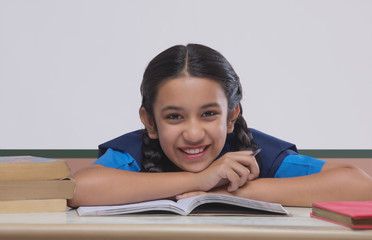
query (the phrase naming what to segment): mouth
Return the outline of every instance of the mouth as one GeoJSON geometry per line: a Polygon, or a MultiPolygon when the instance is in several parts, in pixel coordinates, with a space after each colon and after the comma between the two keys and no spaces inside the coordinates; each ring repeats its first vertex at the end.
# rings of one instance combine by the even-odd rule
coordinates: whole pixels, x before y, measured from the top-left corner
{"type": "Polygon", "coordinates": [[[179,148],[181,152],[189,158],[194,159],[202,157],[206,152],[206,151],[209,147],[209,145],[207,145],[203,146],[191,147],[179,148]]]}

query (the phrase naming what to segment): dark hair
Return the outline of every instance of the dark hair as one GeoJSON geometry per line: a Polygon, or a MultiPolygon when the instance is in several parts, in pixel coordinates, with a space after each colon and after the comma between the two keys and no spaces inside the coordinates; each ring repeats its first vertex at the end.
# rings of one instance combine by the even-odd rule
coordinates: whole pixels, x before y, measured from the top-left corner
{"type": "MultiPolygon", "coordinates": [[[[180,45],[174,46],[162,52],[153,59],[149,64],[144,73],[140,90],[142,95],[142,106],[154,119],[153,104],[160,84],[164,81],[186,75],[197,77],[209,78],[218,82],[224,90],[227,97],[229,109],[234,109],[239,103],[240,113],[234,125],[234,139],[232,145],[232,150],[236,151],[243,150],[255,150],[259,147],[252,141],[252,135],[248,128],[245,120],[242,115],[242,107],[240,103],[242,96],[242,87],[238,76],[228,61],[218,52],[206,46],[195,44],[189,44],[186,46],[180,45]]],[[[163,152],[158,139],[150,139],[145,129],[143,136],[143,140],[142,151],[143,155],[142,166],[142,171],[147,172],[157,172],[174,171],[176,168],[163,152]]]]}

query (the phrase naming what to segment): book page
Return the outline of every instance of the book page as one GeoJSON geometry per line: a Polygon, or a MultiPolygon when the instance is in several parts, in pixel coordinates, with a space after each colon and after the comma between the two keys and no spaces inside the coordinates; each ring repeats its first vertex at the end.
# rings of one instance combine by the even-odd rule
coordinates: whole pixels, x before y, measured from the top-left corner
{"type": "Polygon", "coordinates": [[[180,214],[184,214],[183,210],[179,208],[175,202],[171,200],[156,200],[154,201],[149,201],[138,203],[121,205],[107,206],[92,206],[80,207],[76,210],[80,216],[95,215],[106,215],[125,214],[141,212],[150,211],[168,211],[180,214]]]}
{"type": "Polygon", "coordinates": [[[259,210],[276,213],[285,214],[289,214],[280,204],[264,202],[218,194],[205,194],[179,200],[175,202],[171,200],[162,200],[148,201],[139,203],[111,206],[78,207],[77,211],[80,216],[89,215],[106,215],[125,214],[142,212],[153,211],[164,211],[176,213],[182,215],[187,215],[198,206],[209,203],[220,203],[243,207],[248,209],[259,210]]]}
{"type": "Polygon", "coordinates": [[[286,210],[279,204],[253,200],[249,199],[236,197],[227,195],[219,194],[207,194],[203,195],[199,195],[194,197],[178,200],[177,204],[186,211],[188,215],[192,210],[201,205],[209,203],[218,203],[227,204],[258,210],[276,213],[284,214],[288,214],[287,210],[286,210]]]}

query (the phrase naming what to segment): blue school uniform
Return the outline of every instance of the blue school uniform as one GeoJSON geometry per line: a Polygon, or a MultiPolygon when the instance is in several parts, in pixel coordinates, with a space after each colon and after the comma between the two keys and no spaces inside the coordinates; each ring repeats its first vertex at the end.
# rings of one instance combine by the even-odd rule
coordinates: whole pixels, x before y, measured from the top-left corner
{"type": "MultiPolygon", "coordinates": [[[[324,164],[324,161],[307,156],[300,155],[295,145],[264,133],[255,129],[250,128],[254,141],[262,150],[259,154],[261,159],[260,174],[260,178],[280,178],[301,176],[313,174],[319,172],[324,164]]],[[[142,136],[143,130],[138,130],[123,135],[100,145],[99,148],[98,159],[94,163],[108,167],[137,172],[141,171],[142,163],[142,136]]],[[[228,152],[233,151],[234,142],[233,141],[234,137],[233,134],[228,134],[227,139],[220,156],[228,152]]]]}

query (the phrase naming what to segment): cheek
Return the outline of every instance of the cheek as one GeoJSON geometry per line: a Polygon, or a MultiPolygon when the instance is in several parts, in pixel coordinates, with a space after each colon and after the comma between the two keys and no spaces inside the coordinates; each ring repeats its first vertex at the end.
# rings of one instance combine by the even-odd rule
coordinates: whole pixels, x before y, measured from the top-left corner
{"type": "Polygon", "coordinates": [[[167,124],[161,117],[155,114],[155,119],[157,134],[158,132],[159,141],[162,141],[171,138],[174,134],[172,130],[172,125],[167,124]]]}
{"type": "Polygon", "coordinates": [[[176,142],[179,135],[177,128],[171,127],[158,126],[158,135],[160,144],[164,152],[167,156],[169,158],[170,158],[170,154],[172,149],[173,149],[174,145],[176,142]]]}
{"type": "Polygon", "coordinates": [[[164,141],[164,140],[167,141],[174,139],[177,135],[180,130],[179,129],[176,125],[165,124],[163,123],[159,123],[157,126],[157,130],[159,138],[159,140],[164,141]]]}
{"type": "Polygon", "coordinates": [[[226,134],[227,132],[227,121],[224,115],[218,119],[219,120],[214,121],[209,124],[207,124],[207,128],[210,130],[214,130],[214,132],[222,134],[226,134]]]}
{"type": "Polygon", "coordinates": [[[222,148],[220,149],[221,151],[225,143],[227,134],[227,121],[224,119],[219,120],[221,121],[215,122],[213,123],[215,124],[210,124],[207,129],[208,133],[208,135],[212,138],[214,143],[215,143],[217,148],[222,148]]]}

